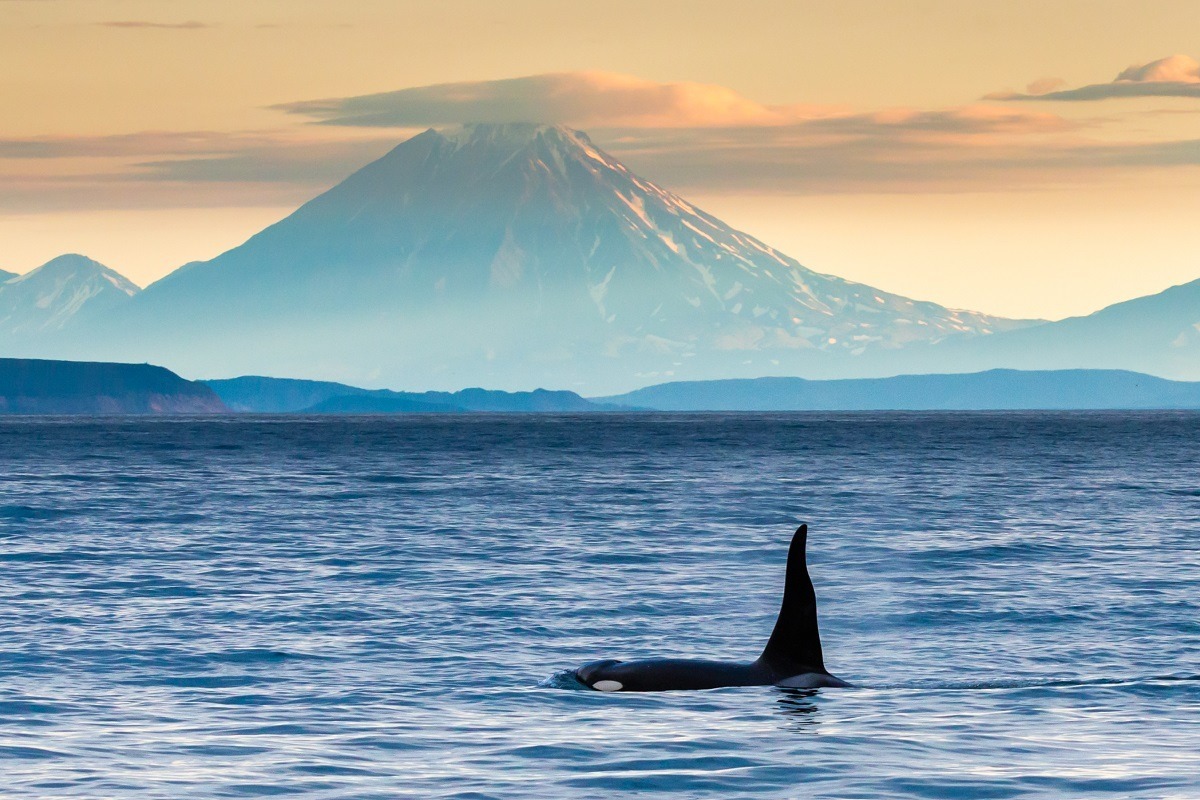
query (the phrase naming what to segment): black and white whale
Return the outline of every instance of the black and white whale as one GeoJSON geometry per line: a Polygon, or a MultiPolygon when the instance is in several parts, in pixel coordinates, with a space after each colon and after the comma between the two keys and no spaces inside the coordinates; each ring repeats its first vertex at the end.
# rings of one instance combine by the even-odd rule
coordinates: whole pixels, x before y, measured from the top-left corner
{"type": "Polygon", "coordinates": [[[829,673],[824,665],[818,627],[815,592],[807,570],[806,555],[807,525],[801,525],[794,534],[788,553],[784,593],[781,608],[772,633],[761,655],[753,662],[743,663],[685,659],[652,659],[633,661],[605,660],[589,663],[574,671],[576,678],[591,689],[608,692],[623,691],[639,692],[677,690],[696,690],[735,686],[756,686],[771,685],[800,688],[845,687],[851,685],[829,673]]]}

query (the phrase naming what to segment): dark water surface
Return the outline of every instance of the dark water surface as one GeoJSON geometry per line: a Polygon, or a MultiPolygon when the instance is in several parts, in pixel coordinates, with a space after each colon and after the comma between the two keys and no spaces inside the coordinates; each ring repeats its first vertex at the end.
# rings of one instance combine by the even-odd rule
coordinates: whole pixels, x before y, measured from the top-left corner
{"type": "Polygon", "coordinates": [[[289,793],[317,797],[818,797],[823,798],[1200,797],[1200,414],[855,414],[176,419],[0,420],[0,794],[6,797],[250,797],[289,793]],[[596,658],[666,655],[752,659],[764,643],[777,610],[787,538],[798,521],[807,521],[828,667],[864,688],[807,693],[764,687],[639,696],[568,690],[558,672],[596,658]]]}

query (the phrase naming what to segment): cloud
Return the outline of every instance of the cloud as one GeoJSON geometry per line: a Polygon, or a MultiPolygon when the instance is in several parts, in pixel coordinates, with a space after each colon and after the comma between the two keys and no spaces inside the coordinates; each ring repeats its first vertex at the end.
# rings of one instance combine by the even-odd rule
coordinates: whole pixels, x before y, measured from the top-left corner
{"type": "Polygon", "coordinates": [[[842,114],[802,123],[813,130],[821,129],[863,135],[930,135],[934,134],[976,136],[991,134],[1030,134],[1067,131],[1077,128],[1080,123],[1069,121],[1051,113],[1020,111],[983,105],[974,105],[948,109],[935,110],[893,109],[861,114],[842,114]]]}
{"type": "Polygon", "coordinates": [[[110,136],[0,138],[0,210],[29,212],[78,208],[242,206],[296,205],[308,199],[384,153],[395,144],[394,136],[320,139],[280,130],[231,133],[207,131],[185,132],[147,132],[110,136]]]}
{"type": "Polygon", "coordinates": [[[1200,63],[1188,56],[1178,54],[1141,65],[1132,65],[1120,73],[1115,82],[1156,83],[1169,83],[1176,82],[1200,84],[1200,63]]]}
{"type": "Polygon", "coordinates": [[[383,151],[396,143],[392,135],[349,138],[316,138],[282,130],[263,130],[244,132],[193,131],[189,132],[148,132],[103,136],[0,138],[0,165],[56,160],[120,164],[128,167],[130,177],[137,179],[175,178],[186,173],[189,179],[258,179],[271,174],[271,180],[286,180],[281,164],[305,165],[295,170],[292,179],[303,181],[326,179],[341,170],[352,170],[372,155],[382,155],[383,151]],[[239,164],[240,173],[225,167],[214,168],[222,177],[208,177],[196,165],[239,164]]]}
{"type": "Polygon", "coordinates": [[[1061,88],[1066,85],[1066,81],[1058,77],[1046,77],[1033,81],[1026,86],[1026,92],[1031,95],[1042,95],[1061,88]]]}
{"type": "Polygon", "coordinates": [[[1091,101],[1118,98],[1143,97],[1177,97],[1200,98],[1200,62],[1187,55],[1177,54],[1143,64],[1132,65],[1121,72],[1111,82],[1084,86],[1073,89],[1062,89],[1042,83],[1048,78],[1030,84],[1025,94],[1006,90],[986,95],[984,99],[1006,101],[1025,100],[1076,101],[1091,101]]]}
{"type": "Polygon", "coordinates": [[[853,113],[840,107],[804,105],[764,105],[744,97],[725,87],[692,83],[659,83],[630,76],[597,72],[547,74],[492,81],[433,85],[371,95],[295,102],[271,107],[286,113],[307,116],[325,125],[368,128],[441,126],[466,123],[531,121],[560,124],[589,130],[752,129],[779,129],[809,126],[814,130],[867,134],[879,130],[955,134],[1019,133],[1064,130],[1075,125],[1054,114],[983,105],[937,110],[897,108],[868,113],[853,113]]]}
{"type": "Polygon", "coordinates": [[[869,135],[816,136],[810,127],[786,129],[678,130],[622,137],[606,147],[637,172],[671,189],[681,191],[813,195],[853,193],[925,193],[984,192],[1094,184],[1121,172],[1200,166],[1200,141],[1096,143],[1073,136],[991,139],[979,143],[962,136],[912,136],[907,131],[877,129],[869,135]]]}
{"type": "Polygon", "coordinates": [[[544,74],[501,80],[440,84],[369,95],[296,102],[273,106],[279,111],[311,117],[325,124],[360,127],[404,127],[477,122],[508,122],[533,121],[568,124],[578,127],[710,127],[740,125],[781,125],[834,112],[830,107],[791,105],[783,106],[763,105],[724,86],[686,82],[656,82],[626,75],[601,72],[572,72],[544,74]]]}
{"type": "Polygon", "coordinates": [[[155,132],[151,131],[107,136],[50,136],[0,139],[0,159],[38,159],[116,157],[173,154],[210,154],[265,145],[274,142],[276,137],[268,132],[232,133],[208,131],[173,132],[155,132]]]}
{"type": "Polygon", "coordinates": [[[175,23],[165,23],[141,20],[117,20],[115,21],[105,21],[94,23],[98,26],[103,27],[126,29],[161,29],[184,30],[196,30],[214,28],[214,25],[194,20],[175,23]]]}
{"type": "Polygon", "coordinates": [[[677,191],[812,194],[864,192],[912,193],[982,191],[1094,183],[1118,172],[1200,165],[1200,141],[1147,142],[1135,130],[1130,141],[1117,141],[1108,129],[1101,141],[1088,138],[1095,127],[1114,124],[1105,120],[1069,120],[1049,111],[982,103],[943,109],[894,108],[861,113],[833,107],[759,104],[728,89],[699,84],[661,83],[603,73],[561,73],[497,81],[438,85],[358,97],[288,103],[279,109],[325,123],[255,131],[142,132],[113,136],[0,138],[0,209],[146,205],[168,206],[285,204],[307,200],[422,128],[471,121],[543,120],[588,130],[596,142],[645,176],[677,191]]]}
{"type": "Polygon", "coordinates": [[[979,174],[969,163],[1007,144],[1013,150],[1035,147],[1044,138],[1065,135],[1082,126],[1052,113],[983,104],[932,110],[896,108],[860,114],[830,106],[764,105],[724,87],[691,83],[659,83],[623,75],[591,72],[559,73],[493,81],[434,85],[371,95],[289,103],[274,108],[312,118],[322,124],[354,128],[443,126],[471,122],[540,121],[586,129],[600,144],[667,186],[808,192],[828,191],[841,179],[855,191],[873,182],[892,190],[924,184],[965,186],[979,174]]]}
{"type": "Polygon", "coordinates": [[[283,146],[279,143],[209,156],[157,159],[137,161],[127,179],[142,182],[156,182],[252,184],[272,184],[301,186],[309,190],[320,191],[340,181],[365,164],[382,156],[396,144],[393,140],[363,140],[319,142],[283,146]]]}

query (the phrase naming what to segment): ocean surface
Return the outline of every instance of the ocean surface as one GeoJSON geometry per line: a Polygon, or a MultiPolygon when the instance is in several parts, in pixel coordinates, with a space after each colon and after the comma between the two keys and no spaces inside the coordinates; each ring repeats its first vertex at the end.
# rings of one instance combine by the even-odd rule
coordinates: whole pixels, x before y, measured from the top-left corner
{"type": "Polygon", "coordinates": [[[0,793],[6,798],[194,798],[290,795],[320,798],[786,797],[805,798],[1200,798],[1200,415],[1192,413],[866,413],[761,415],[436,416],[339,418],[89,419],[0,418],[0,793]],[[752,660],[764,644],[778,606],[787,542],[798,522],[807,521],[827,667],[859,688],[809,692],[768,687],[637,695],[579,691],[564,670],[601,657],[683,656],[752,660]]]}

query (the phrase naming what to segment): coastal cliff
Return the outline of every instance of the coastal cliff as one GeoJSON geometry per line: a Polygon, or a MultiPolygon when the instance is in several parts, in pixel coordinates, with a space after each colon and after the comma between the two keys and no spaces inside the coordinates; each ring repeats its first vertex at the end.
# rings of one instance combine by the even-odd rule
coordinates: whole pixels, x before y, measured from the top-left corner
{"type": "Polygon", "coordinates": [[[0,358],[0,414],[207,414],[228,412],[228,408],[212,390],[203,384],[186,380],[164,368],[147,364],[128,364],[0,358]]]}

